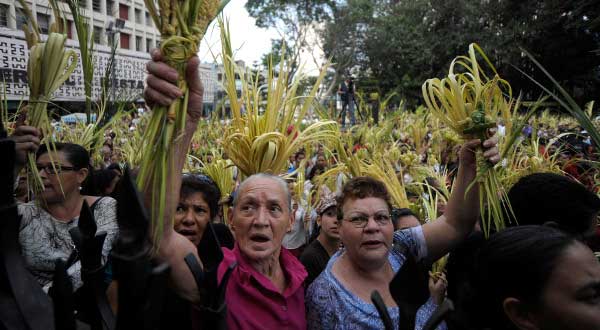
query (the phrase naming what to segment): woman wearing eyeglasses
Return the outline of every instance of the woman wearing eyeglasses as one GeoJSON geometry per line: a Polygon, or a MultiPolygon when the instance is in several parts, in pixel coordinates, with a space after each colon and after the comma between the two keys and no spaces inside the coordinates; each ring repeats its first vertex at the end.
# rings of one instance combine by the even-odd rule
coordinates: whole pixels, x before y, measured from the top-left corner
{"type": "Polygon", "coordinates": [[[67,272],[75,290],[82,286],[80,258],[69,233],[70,229],[76,227],[84,200],[93,210],[98,232],[103,231],[108,233],[103,245],[102,264],[106,262],[118,230],[116,219],[116,201],[109,197],[99,197],[83,195],[81,189],[89,174],[89,154],[82,146],[69,143],[54,143],[56,150],[49,152],[45,145],[39,146],[39,133],[35,128],[23,126],[17,128],[12,138],[16,142],[17,160],[16,173],[24,166],[27,152],[36,152],[36,166],[43,181],[43,190],[39,196],[35,196],[33,201],[18,205],[21,221],[19,237],[23,255],[30,271],[46,292],[52,285],[56,259],[61,259],[67,263],[67,272]]]}
{"type": "MultiPolygon", "coordinates": [[[[394,242],[394,228],[390,214],[391,208],[389,195],[383,183],[368,177],[359,177],[351,180],[344,187],[338,201],[341,208],[339,226],[339,232],[344,249],[332,256],[325,270],[308,289],[307,297],[309,328],[314,329],[382,329],[383,325],[378,313],[370,299],[372,291],[376,290],[380,293],[397,328],[399,319],[399,311],[388,289],[390,282],[403,263],[403,256],[393,251],[391,246],[394,242]]],[[[407,229],[407,234],[402,233],[401,240],[415,255],[423,257],[424,253],[424,245],[423,234],[420,228],[407,229]]],[[[417,318],[426,321],[437,306],[431,299],[419,310],[417,318]]]]}
{"type": "MultiPolygon", "coordinates": [[[[498,163],[497,139],[493,138],[483,142],[476,140],[467,141],[462,147],[460,155],[460,165],[452,194],[444,214],[438,219],[424,225],[395,232],[391,217],[390,197],[383,183],[369,177],[356,177],[349,181],[343,188],[337,203],[339,232],[344,248],[332,256],[325,269],[309,287],[306,295],[307,323],[309,329],[383,329],[384,325],[370,299],[372,291],[377,290],[382,297],[395,328],[402,322],[398,308],[389,289],[389,284],[397,271],[401,268],[409,253],[418,261],[423,260],[434,261],[446,254],[472,232],[479,215],[478,191],[476,187],[466,193],[467,188],[476,176],[476,159],[474,151],[480,145],[487,149],[483,154],[486,159],[492,163],[498,163]]],[[[421,329],[437,306],[431,298],[417,312],[414,329],[421,329]]]]}

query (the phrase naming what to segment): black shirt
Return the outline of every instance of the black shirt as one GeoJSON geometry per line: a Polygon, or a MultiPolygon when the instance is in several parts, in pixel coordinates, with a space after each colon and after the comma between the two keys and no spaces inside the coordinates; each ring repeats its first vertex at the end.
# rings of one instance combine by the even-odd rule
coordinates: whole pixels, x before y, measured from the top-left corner
{"type": "MultiPolygon", "coordinates": [[[[192,306],[190,302],[180,297],[170,289],[166,294],[161,321],[161,325],[160,329],[192,329],[192,306]]],[[[221,247],[233,249],[235,241],[231,232],[227,226],[221,223],[212,223],[216,237],[221,247]]]]}
{"type": "Polygon", "coordinates": [[[325,268],[330,258],[329,254],[327,252],[320,242],[316,239],[307,246],[299,258],[300,262],[304,265],[307,271],[308,275],[306,281],[306,286],[310,285],[320,274],[325,268]]]}

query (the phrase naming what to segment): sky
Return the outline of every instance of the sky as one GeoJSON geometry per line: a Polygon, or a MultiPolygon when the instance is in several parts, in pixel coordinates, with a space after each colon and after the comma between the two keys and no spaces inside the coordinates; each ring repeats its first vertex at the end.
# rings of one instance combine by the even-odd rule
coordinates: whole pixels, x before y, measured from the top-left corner
{"type": "MultiPolygon", "coordinates": [[[[255,23],[255,19],[251,17],[244,6],[248,0],[231,0],[224,10],[225,17],[229,19],[232,46],[234,51],[234,58],[237,60],[243,60],[247,66],[252,66],[254,62],[260,63],[262,56],[271,50],[271,39],[281,39],[277,30],[273,28],[266,29],[257,27],[255,23]]],[[[221,51],[219,29],[217,19],[209,27],[200,47],[199,56],[202,62],[214,63],[214,56],[219,56],[221,51]]],[[[318,69],[313,60],[311,55],[303,52],[300,57],[300,62],[304,64],[303,71],[309,75],[318,75],[318,69]]],[[[216,62],[221,63],[220,58],[216,62]]],[[[318,59],[323,56],[317,56],[318,59]]]]}
{"type": "MultiPolygon", "coordinates": [[[[280,34],[274,29],[266,29],[260,28],[255,25],[255,19],[250,17],[244,6],[247,0],[231,0],[224,10],[225,17],[229,19],[230,29],[235,60],[244,60],[247,66],[251,66],[255,61],[260,62],[262,55],[269,51],[271,47],[271,39],[278,39],[280,34]]],[[[209,27],[200,48],[199,55],[203,62],[214,62],[211,50],[215,54],[220,54],[221,48],[219,30],[216,19],[209,27]]]]}

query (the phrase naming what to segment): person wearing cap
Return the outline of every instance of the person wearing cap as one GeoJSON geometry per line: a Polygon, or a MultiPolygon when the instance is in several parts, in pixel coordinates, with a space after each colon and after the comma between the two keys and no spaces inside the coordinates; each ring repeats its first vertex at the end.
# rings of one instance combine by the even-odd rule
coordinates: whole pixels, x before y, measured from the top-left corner
{"type": "Polygon", "coordinates": [[[300,261],[306,269],[308,274],[306,281],[307,286],[313,282],[325,268],[331,256],[338,250],[340,243],[340,238],[338,230],[337,211],[337,205],[335,196],[326,186],[322,186],[321,196],[318,204],[316,208],[317,214],[317,223],[320,229],[318,237],[310,243],[300,256],[300,261]]]}

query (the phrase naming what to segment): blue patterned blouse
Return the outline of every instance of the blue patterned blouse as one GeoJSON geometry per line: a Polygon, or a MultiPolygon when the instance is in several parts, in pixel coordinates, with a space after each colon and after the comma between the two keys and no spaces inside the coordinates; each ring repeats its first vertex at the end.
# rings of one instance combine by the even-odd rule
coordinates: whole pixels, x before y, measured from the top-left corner
{"type": "MultiPolygon", "coordinates": [[[[345,250],[340,250],[330,258],[326,268],[309,287],[306,295],[307,317],[308,329],[314,330],[327,329],[343,330],[368,329],[383,329],[384,325],[374,305],[363,300],[345,288],[332,273],[332,267],[339,257],[343,254],[345,250]]],[[[419,260],[427,256],[427,250],[421,226],[394,232],[394,244],[401,244],[419,260]]],[[[431,298],[417,311],[415,329],[420,330],[437,307],[431,298]]],[[[391,249],[388,259],[394,272],[397,272],[405,261],[405,256],[394,249],[391,249]]],[[[400,320],[398,307],[387,307],[388,312],[394,324],[394,328],[398,328],[400,320]]],[[[438,330],[446,330],[445,324],[438,326],[438,330]]]]}

